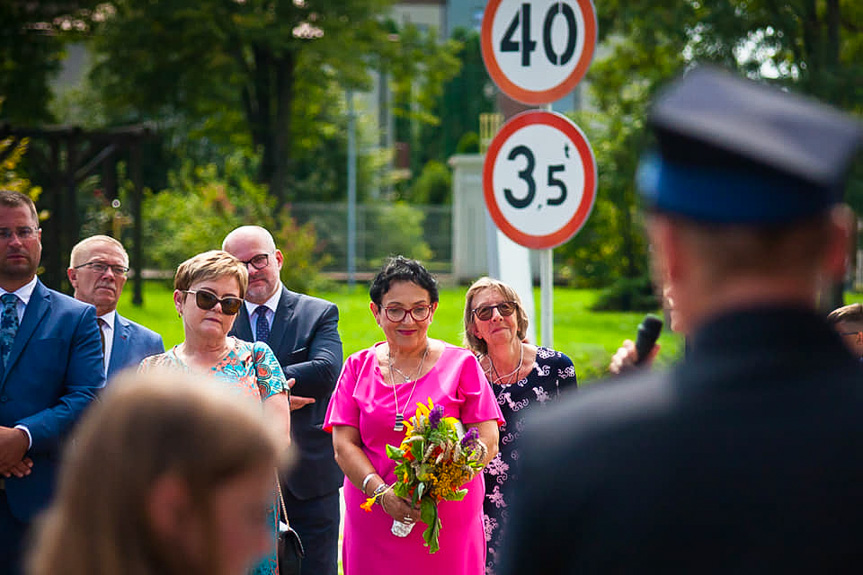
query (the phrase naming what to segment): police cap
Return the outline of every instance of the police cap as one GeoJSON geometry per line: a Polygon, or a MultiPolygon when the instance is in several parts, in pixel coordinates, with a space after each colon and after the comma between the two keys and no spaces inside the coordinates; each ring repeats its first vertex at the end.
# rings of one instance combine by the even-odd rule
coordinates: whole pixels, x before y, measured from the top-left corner
{"type": "Polygon", "coordinates": [[[792,222],[824,211],[842,200],[845,179],[863,132],[857,119],[820,103],[708,66],[700,66],[690,71],[660,93],[648,117],[648,124],[655,134],[658,148],[644,157],[639,168],[638,187],[650,206],[658,211],[681,215],[694,220],[717,223],[768,224],[792,222]]]}

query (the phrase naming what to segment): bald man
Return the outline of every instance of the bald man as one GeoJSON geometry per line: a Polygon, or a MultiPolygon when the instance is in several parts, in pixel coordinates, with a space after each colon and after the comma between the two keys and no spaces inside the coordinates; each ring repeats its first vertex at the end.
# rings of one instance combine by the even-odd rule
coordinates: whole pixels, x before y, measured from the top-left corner
{"type": "Polygon", "coordinates": [[[244,226],[229,232],[221,247],[246,264],[249,274],[249,284],[245,297],[246,301],[235,322],[231,335],[249,341],[265,341],[274,351],[290,384],[294,380],[291,397],[291,440],[300,453],[292,472],[281,475],[281,486],[291,525],[299,534],[305,549],[302,573],[319,575],[338,575],[338,543],[340,518],[339,491],[344,476],[335,461],[331,437],[322,428],[325,413],[342,365],[342,345],[338,331],[338,309],[333,303],[288,290],[279,279],[284,259],[268,230],[258,226],[244,226]]]}

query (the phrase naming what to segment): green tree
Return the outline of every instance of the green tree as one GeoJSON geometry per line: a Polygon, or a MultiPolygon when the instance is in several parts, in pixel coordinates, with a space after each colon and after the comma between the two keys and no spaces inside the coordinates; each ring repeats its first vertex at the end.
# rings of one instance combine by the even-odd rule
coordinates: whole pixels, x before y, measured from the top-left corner
{"type": "MultiPolygon", "coordinates": [[[[250,0],[230,2],[219,0],[119,0],[113,4],[115,13],[98,28],[93,40],[99,61],[93,73],[108,105],[132,117],[160,119],[167,128],[182,123],[181,137],[197,137],[225,147],[247,146],[261,156],[259,177],[281,204],[296,197],[290,193],[288,171],[296,166],[292,159],[297,149],[315,149],[318,144],[335,142],[331,135],[320,136],[318,121],[323,115],[326,122],[338,119],[327,108],[332,86],[366,88],[369,84],[368,69],[384,57],[406,73],[420,72],[433,84],[444,65],[429,57],[430,46],[418,38],[416,45],[401,42],[412,49],[395,53],[382,18],[394,0],[250,0]],[[403,64],[411,59],[416,61],[415,69],[403,64]],[[297,146],[297,138],[307,140],[297,146]]],[[[412,112],[423,113],[427,104],[417,99],[412,112]]],[[[408,27],[401,36],[414,40],[414,28],[408,27]]],[[[344,118],[337,123],[343,131],[344,118]]]]}
{"type": "Polygon", "coordinates": [[[479,36],[478,32],[457,28],[453,34],[453,39],[463,46],[458,55],[461,62],[459,73],[444,85],[442,96],[436,100],[435,114],[440,119],[439,123],[423,125],[420,132],[420,141],[421,159],[423,163],[433,160],[444,162],[451,156],[458,152],[458,145],[464,135],[473,132],[479,132],[479,114],[492,112],[494,108],[492,84],[482,59],[479,36]]]}
{"type": "MultiPolygon", "coordinates": [[[[594,61],[588,73],[590,98],[596,113],[580,114],[577,121],[588,134],[598,159],[600,196],[591,220],[578,237],[559,250],[578,278],[579,264],[611,275],[605,281],[643,276],[646,269],[646,249],[641,231],[634,184],[638,158],[648,144],[644,122],[649,103],[658,87],[695,62],[711,62],[738,69],[742,74],[807,93],[857,113],[863,112],[863,94],[859,83],[863,73],[863,36],[860,32],[863,6],[850,0],[795,0],[778,4],[769,0],[720,0],[716,2],[657,0],[612,0],[595,4],[606,55],[594,61]],[[593,250],[611,258],[615,264],[605,265],[590,255],[590,246],[602,246],[593,250]]],[[[849,187],[848,199],[858,212],[863,211],[862,171],[858,165],[849,187]]]]}
{"type": "Polygon", "coordinates": [[[49,106],[51,98],[50,81],[59,69],[64,54],[64,40],[70,35],[86,27],[86,21],[93,14],[90,10],[97,2],[90,0],[68,0],[61,2],[34,2],[26,0],[6,0],[0,3],[0,97],[4,102],[0,114],[0,119],[16,124],[46,123],[52,121],[49,106]]]}

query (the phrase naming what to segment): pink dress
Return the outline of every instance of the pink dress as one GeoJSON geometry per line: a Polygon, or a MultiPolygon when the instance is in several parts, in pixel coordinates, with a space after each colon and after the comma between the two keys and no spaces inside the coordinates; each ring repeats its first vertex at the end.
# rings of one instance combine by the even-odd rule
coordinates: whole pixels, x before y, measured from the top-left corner
{"type": "MultiPolygon", "coordinates": [[[[343,565],[345,575],[375,574],[380,575],[483,575],[486,550],[482,509],[485,489],[481,473],[466,485],[470,493],[461,501],[443,501],[439,506],[441,522],[440,551],[430,554],[421,537],[426,525],[420,521],[407,538],[391,535],[392,518],[377,504],[368,513],[359,508],[366,498],[346,477],[344,484],[345,514],[344,520],[343,565]]],[[[394,431],[395,407],[393,388],[382,378],[373,347],[353,354],[346,361],[328,408],[324,428],[330,432],[334,425],[348,425],[358,429],[364,445],[364,451],[374,467],[387,483],[393,483],[395,463],[386,456],[385,445],[400,445],[404,432],[394,431]]],[[[444,406],[446,416],[456,417],[467,425],[495,419],[501,425],[503,418],[491,389],[476,359],[469,351],[447,344],[440,358],[428,373],[418,380],[409,403],[413,382],[396,385],[398,404],[407,419],[415,414],[417,401],[427,403],[429,398],[437,405],[444,406]]]]}

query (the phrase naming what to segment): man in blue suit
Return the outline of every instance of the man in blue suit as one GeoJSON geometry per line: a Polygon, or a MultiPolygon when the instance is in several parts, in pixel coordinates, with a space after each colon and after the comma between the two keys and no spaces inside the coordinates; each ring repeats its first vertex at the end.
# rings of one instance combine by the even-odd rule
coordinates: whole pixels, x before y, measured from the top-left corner
{"type": "Polygon", "coordinates": [[[115,239],[104,235],[97,235],[82,240],[73,248],[67,273],[74,290],[75,299],[94,305],[97,313],[97,321],[103,334],[103,345],[107,377],[109,381],[119,372],[126,368],[136,367],[144,357],[164,353],[163,338],[155,332],[123,317],[115,310],[127,278],[129,258],[122,244],[115,239]]]}
{"type": "Polygon", "coordinates": [[[28,197],[17,192],[0,190],[0,300],[2,307],[0,318],[0,574],[20,574],[24,536],[33,519],[51,500],[62,445],[71,428],[105,382],[95,308],[45,287],[36,277],[42,249],[37,212],[33,203],[28,197]]]}
{"type": "Polygon", "coordinates": [[[340,521],[339,492],[344,476],[335,461],[331,438],[322,428],[325,413],[342,365],[342,346],[338,330],[338,308],[330,302],[289,291],[279,279],[284,257],[268,231],[258,226],[244,226],[234,230],[224,239],[223,248],[246,264],[249,272],[249,284],[243,305],[231,334],[248,341],[265,341],[274,351],[290,384],[294,380],[291,396],[291,436],[299,455],[292,472],[281,476],[282,489],[291,525],[301,537],[306,553],[302,568],[303,573],[319,575],[337,575],[339,525],[340,521]]]}

